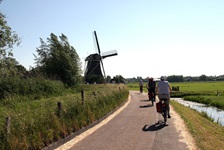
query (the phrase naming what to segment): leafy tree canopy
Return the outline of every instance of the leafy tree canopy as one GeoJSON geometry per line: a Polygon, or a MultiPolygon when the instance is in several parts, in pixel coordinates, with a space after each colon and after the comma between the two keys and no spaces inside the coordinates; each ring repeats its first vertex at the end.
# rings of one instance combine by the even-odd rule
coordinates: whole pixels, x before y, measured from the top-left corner
{"type": "Polygon", "coordinates": [[[116,75],[115,78],[114,76],[112,80],[116,82],[117,83],[125,83],[125,81],[124,77],[120,75],[116,75]]]}
{"type": "Polygon", "coordinates": [[[0,11],[0,29],[1,27],[0,34],[0,58],[1,60],[6,57],[9,56],[13,56],[12,49],[15,44],[18,46],[20,44],[20,40],[17,34],[13,31],[11,29],[7,24],[7,21],[5,19],[5,15],[3,15],[0,11]]]}
{"type": "Polygon", "coordinates": [[[34,55],[37,66],[42,73],[47,75],[47,76],[56,78],[60,79],[63,83],[69,86],[71,86],[75,85],[80,82],[81,78],[81,64],[80,59],[74,48],[75,47],[70,46],[69,41],[68,43],[68,38],[63,34],[58,38],[55,34],[51,33],[49,38],[47,38],[47,42],[45,42],[40,38],[41,45],[37,48],[36,53],[37,51],[38,56],[34,55]]]}
{"type": "Polygon", "coordinates": [[[108,75],[106,78],[106,82],[109,83],[110,83],[111,79],[111,76],[108,75]]]}
{"type": "MultiPolygon", "coordinates": [[[[16,70],[14,65],[15,65],[14,59],[9,59],[8,58],[13,56],[13,52],[12,52],[14,44],[18,46],[20,43],[20,39],[16,33],[14,32],[16,31],[12,31],[11,27],[8,26],[7,23],[5,15],[1,12],[0,13],[0,65],[1,77],[7,77],[9,76],[11,72],[15,72],[16,70]],[[12,62],[10,61],[12,60],[12,62]]],[[[3,0],[0,0],[0,5],[2,1],[3,0]]]]}

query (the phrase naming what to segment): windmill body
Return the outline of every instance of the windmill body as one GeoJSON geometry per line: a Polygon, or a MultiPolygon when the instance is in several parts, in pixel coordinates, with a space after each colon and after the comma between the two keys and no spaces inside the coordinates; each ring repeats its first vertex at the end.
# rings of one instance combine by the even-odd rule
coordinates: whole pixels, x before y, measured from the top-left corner
{"type": "Polygon", "coordinates": [[[100,59],[101,59],[99,54],[95,53],[97,54],[91,54],[84,60],[88,62],[86,68],[85,72],[85,76],[94,75],[100,76],[103,77],[102,71],[101,70],[100,59]]]}
{"type": "Polygon", "coordinates": [[[94,34],[94,39],[97,49],[98,53],[92,54],[90,54],[87,58],[86,56],[85,62],[87,62],[87,64],[85,68],[85,73],[84,75],[86,83],[105,83],[105,78],[106,76],[102,60],[105,58],[117,55],[117,54],[116,50],[106,52],[101,55],[100,49],[96,33],[96,31],[94,31],[93,36],[94,34]],[[102,72],[103,69],[103,74],[102,72]]]}

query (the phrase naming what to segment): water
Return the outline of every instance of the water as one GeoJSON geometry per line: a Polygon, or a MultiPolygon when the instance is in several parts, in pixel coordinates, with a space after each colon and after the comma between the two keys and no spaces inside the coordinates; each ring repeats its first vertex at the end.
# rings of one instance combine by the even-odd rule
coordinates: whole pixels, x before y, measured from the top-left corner
{"type": "Polygon", "coordinates": [[[203,112],[207,113],[208,116],[214,119],[214,122],[218,122],[220,125],[224,126],[224,110],[221,110],[215,107],[210,106],[206,106],[205,104],[198,103],[185,100],[184,100],[181,98],[172,98],[172,100],[179,102],[179,103],[184,105],[185,106],[189,107],[199,112],[203,112]]]}

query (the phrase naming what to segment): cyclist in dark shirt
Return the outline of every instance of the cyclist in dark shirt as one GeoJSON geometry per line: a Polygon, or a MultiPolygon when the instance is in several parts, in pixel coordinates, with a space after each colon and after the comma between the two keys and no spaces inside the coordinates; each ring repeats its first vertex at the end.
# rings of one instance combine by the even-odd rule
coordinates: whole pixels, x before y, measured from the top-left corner
{"type": "Polygon", "coordinates": [[[156,93],[155,95],[156,82],[152,79],[154,78],[149,78],[147,85],[148,92],[149,100],[153,100],[154,102],[155,98],[156,93]]]}

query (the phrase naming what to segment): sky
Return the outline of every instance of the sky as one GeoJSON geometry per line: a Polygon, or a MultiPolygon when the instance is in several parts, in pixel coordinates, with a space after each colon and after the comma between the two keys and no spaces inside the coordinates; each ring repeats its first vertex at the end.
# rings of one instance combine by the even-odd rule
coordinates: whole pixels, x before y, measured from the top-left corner
{"type": "Polygon", "coordinates": [[[103,59],[103,63],[106,75],[114,76],[120,75],[125,78],[140,77],[152,77],[157,78],[161,76],[179,75],[188,76],[212,75],[213,76],[224,75],[223,65],[224,33],[224,0],[121,0],[37,0],[4,0],[0,5],[0,11],[5,14],[8,25],[18,34],[22,41],[19,47],[15,46],[13,50],[14,56],[19,63],[28,69],[35,67],[34,54],[37,55],[36,50],[40,45],[40,37],[45,41],[53,33],[58,36],[62,34],[67,35],[70,45],[74,47],[81,60],[83,72],[85,64],[85,58],[89,55],[97,52],[94,45],[93,38],[93,31],[96,31],[100,46],[101,52],[105,52],[116,49],[119,55],[103,59]]]}

